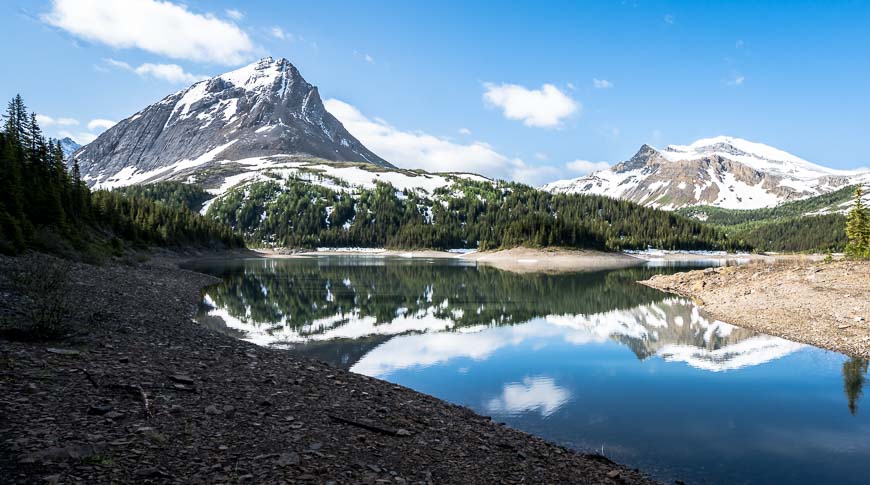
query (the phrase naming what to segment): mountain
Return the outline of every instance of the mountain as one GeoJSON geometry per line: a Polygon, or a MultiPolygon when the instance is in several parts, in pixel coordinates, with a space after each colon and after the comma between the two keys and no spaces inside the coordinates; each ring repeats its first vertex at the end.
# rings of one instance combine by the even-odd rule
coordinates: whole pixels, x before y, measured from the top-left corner
{"type": "Polygon", "coordinates": [[[702,205],[738,209],[772,207],[786,201],[802,199],[834,191],[848,185],[870,181],[870,172],[836,170],[820,166],[778,149],[766,145],[728,136],[720,136],[715,138],[701,139],[689,145],[670,145],[661,151],[646,144],[629,160],[576,179],[557,181],[546,185],[541,189],[556,193],[578,193],[606,195],[626,199],[649,206],[669,210],[696,205],[702,205]]]}
{"type": "Polygon", "coordinates": [[[112,187],[168,179],[178,179],[196,169],[202,170],[218,161],[232,161],[277,155],[318,158],[330,161],[360,162],[385,167],[393,166],[370,151],[351,135],[337,119],[326,111],[316,87],[309,84],[289,61],[267,57],[240,69],[198,82],[155,103],[113,126],[74,154],[85,180],[94,187],[112,187]]]}
{"type": "Polygon", "coordinates": [[[66,137],[60,140],[62,150],[65,160],[70,158],[70,157],[74,152],[83,146],[73,140],[69,137],[66,137]]]}

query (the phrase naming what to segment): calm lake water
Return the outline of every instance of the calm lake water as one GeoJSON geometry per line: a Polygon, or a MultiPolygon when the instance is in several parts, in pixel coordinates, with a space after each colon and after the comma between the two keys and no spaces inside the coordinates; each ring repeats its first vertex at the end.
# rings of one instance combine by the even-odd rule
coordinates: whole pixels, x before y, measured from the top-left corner
{"type": "Polygon", "coordinates": [[[596,451],[666,481],[680,479],[690,483],[862,483],[870,482],[870,401],[860,398],[867,365],[835,353],[742,329],[705,317],[693,303],[634,283],[657,273],[677,271],[671,266],[570,274],[519,274],[447,260],[419,260],[333,256],[290,260],[250,260],[197,264],[194,268],[221,277],[223,282],[206,290],[198,319],[203,325],[258,344],[288,349],[359,373],[388,380],[466,406],[509,425],[583,451],[596,451]]]}

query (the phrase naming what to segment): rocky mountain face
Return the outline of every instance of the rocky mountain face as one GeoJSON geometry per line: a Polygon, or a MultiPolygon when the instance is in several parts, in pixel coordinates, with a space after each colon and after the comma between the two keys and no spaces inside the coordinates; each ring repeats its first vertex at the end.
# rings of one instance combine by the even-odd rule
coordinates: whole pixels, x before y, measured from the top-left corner
{"type": "Polygon", "coordinates": [[[60,140],[62,150],[64,155],[64,159],[69,159],[74,152],[82,147],[81,145],[70,138],[66,137],[60,140]]]}
{"type": "Polygon", "coordinates": [[[393,166],[369,150],[350,134],[336,118],[326,111],[316,88],[307,82],[288,60],[268,57],[237,70],[203,81],[170,95],[113,126],[73,155],[80,165],[83,176],[89,184],[99,186],[118,186],[166,179],[193,168],[203,168],[216,161],[228,160],[232,161],[276,155],[305,156],[332,161],[360,162],[385,167],[393,166]]]}
{"type": "Polygon", "coordinates": [[[769,146],[732,137],[721,136],[697,141],[689,145],[670,145],[661,151],[646,144],[629,160],[579,178],[554,182],[541,188],[556,193],[578,193],[606,195],[626,199],[649,206],[670,210],[693,205],[710,205],[728,208],[745,209],[771,207],[783,202],[823,194],[851,184],[870,181],[870,173],[836,170],[813,164],[788,153],[769,146]]]}

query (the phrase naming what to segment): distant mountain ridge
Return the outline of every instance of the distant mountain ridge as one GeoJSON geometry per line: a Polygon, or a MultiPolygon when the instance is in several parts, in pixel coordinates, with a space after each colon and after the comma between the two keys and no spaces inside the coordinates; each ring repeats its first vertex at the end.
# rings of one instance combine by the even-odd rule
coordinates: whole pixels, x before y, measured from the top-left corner
{"type": "Polygon", "coordinates": [[[60,140],[62,152],[65,160],[69,159],[74,152],[83,146],[73,140],[69,137],[65,137],[60,140]]]}
{"type": "Polygon", "coordinates": [[[172,178],[182,172],[220,160],[237,160],[275,155],[309,156],[330,161],[364,162],[383,167],[393,166],[369,150],[346,130],[342,124],[325,109],[316,87],[308,83],[288,60],[266,57],[250,65],[200,82],[168,96],[115,125],[73,155],[79,163],[84,178],[89,184],[99,186],[118,186],[172,178]]]}
{"type": "Polygon", "coordinates": [[[661,150],[646,144],[630,159],[607,169],[574,179],[557,181],[546,185],[541,189],[557,193],[576,193],[605,195],[629,200],[649,206],[670,210],[697,205],[707,205],[726,208],[745,209],[772,207],[782,202],[801,199],[827,193],[849,185],[870,181],[870,172],[836,170],[814,164],[786,152],[766,145],[728,136],[700,139],[689,145],[670,145],[661,150]]]}

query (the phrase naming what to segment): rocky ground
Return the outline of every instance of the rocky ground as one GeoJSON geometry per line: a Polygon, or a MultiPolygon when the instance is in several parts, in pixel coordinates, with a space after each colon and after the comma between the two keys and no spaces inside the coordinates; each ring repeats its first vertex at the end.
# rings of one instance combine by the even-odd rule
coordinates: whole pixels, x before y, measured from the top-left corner
{"type": "MultiPolygon", "coordinates": [[[[580,454],[495,423],[470,411],[399,386],[336,369],[319,362],[295,358],[285,352],[262,348],[204,329],[191,321],[202,287],[216,281],[209,276],[180,270],[168,264],[71,265],[59,297],[70,332],[56,341],[21,341],[22,335],[5,332],[0,341],[0,475],[4,483],[622,483],[651,483],[648,477],[598,456],[580,454]]],[[[8,328],[29,305],[20,297],[22,272],[40,275],[59,261],[44,255],[21,258],[0,258],[0,315],[8,328]]]]}
{"type": "Polygon", "coordinates": [[[713,317],[742,327],[862,358],[870,358],[870,262],[841,261],[827,262],[800,261],[796,262],[723,267],[668,275],[657,275],[641,284],[693,298],[713,317]]]}

